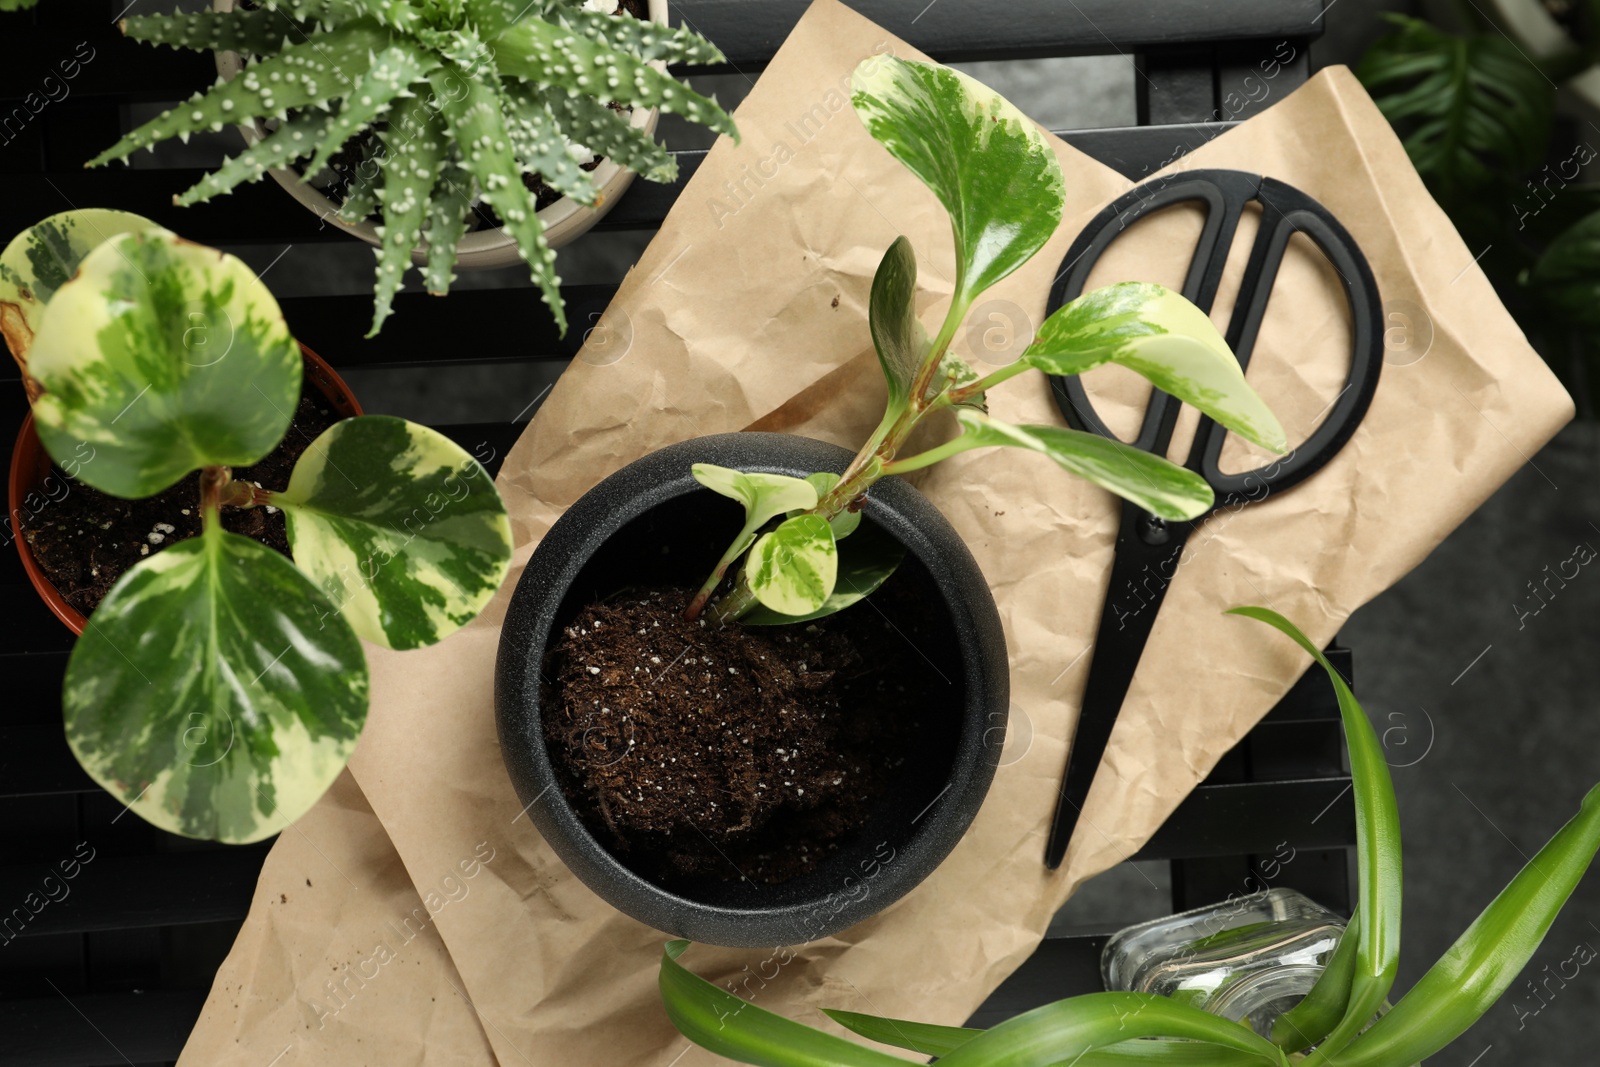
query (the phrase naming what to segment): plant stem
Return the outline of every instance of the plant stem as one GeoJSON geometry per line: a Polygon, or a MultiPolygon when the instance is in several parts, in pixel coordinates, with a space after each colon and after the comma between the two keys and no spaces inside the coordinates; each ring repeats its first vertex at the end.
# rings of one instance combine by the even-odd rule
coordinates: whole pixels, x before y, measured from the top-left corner
{"type": "Polygon", "coordinates": [[[723,579],[727,570],[750,546],[753,540],[751,536],[753,532],[747,527],[742,531],[719,561],[711,574],[696,594],[685,611],[684,618],[688,621],[695,621],[704,609],[709,599],[723,579]]]}
{"type": "Polygon", "coordinates": [[[199,482],[200,498],[200,508],[204,531],[209,532],[213,527],[220,528],[220,507],[226,490],[233,484],[230,468],[225,466],[208,466],[201,469],[199,482]]]}

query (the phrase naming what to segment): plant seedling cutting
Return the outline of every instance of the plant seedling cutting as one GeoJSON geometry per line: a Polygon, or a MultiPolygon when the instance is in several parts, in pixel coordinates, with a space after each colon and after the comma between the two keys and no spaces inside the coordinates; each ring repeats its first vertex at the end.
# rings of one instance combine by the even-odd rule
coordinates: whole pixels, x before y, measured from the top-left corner
{"type": "Polygon", "coordinates": [[[353,224],[375,213],[381,217],[372,336],[381,328],[417,247],[426,246],[425,285],[433,293],[446,293],[453,278],[458,246],[480,201],[492,209],[516,243],[563,334],[566,326],[555,261],[524,175],[537,175],[551,188],[585,206],[595,206],[598,189],[582,165],[598,153],[654,181],[674,180],[675,158],[615,108],[659,108],[736,137],[736,126],[720,107],[656,68],[667,63],[707,64],[724,61],[719,50],[687,26],[678,29],[595,10],[581,0],[264,0],[248,8],[123,18],[122,32],[140,41],[199,51],[232,51],[255,58],[241,75],[196,95],[124,136],[88,165],[104,165],[171,137],[221,129],[227,124],[274,123],[276,128],[175,199],[179,205],[201,203],[298,161],[305,180],[313,177],[348,145],[359,155],[338,218],[353,224]]]}
{"type": "Polygon", "coordinates": [[[986,392],[1028,370],[1072,376],[1109,363],[1127,367],[1251,443],[1281,453],[1286,446],[1282,427],[1247,383],[1235,357],[1206,314],[1178,294],[1154,283],[1121,283],[1083,294],[1045,319],[1016,361],[982,376],[949,348],[977,297],[1020,267],[1045,245],[1060,224],[1065,198],[1060,164],[1036,126],[1002,97],[959,72],[891,57],[872,57],[855,69],[852,104],[868,131],[935,194],[950,216],[958,267],[950,307],[931,340],[916,316],[917,260],[909,241],[901,236],[885,252],[871,284],[868,325],[888,391],[883,418],[842,475],[818,474],[802,479],[697,465],[694,474],[703,485],[745,506],[745,525],[685,610],[691,621],[709,608],[717,621],[771,624],[819,618],[857,602],[877,588],[895,568],[895,556],[880,545],[851,551],[864,495],[882,476],[913,472],[970,449],[1000,446],[1030,449],[1165,520],[1190,520],[1213,506],[1213,492],[1202,477],[1165,459],[1098,435],[1047,425],[1009,425],[987,414],[986,392]],[[940,412],[952,412],[960,434],[925,452],[901,455],[914,430],[940,412]],[[712,602],[731,569],[731,587],[712,602]]]}
{"type": "MultiPolygon", "coordinates": [[[[929,1056],[950,1067],[1049,1067],[1067,1063],[1096,1067],[1172,1062],[1204,1067],[1297,1063],[1305,1067],[1405,1067],[1443,1050],[1480,1018],[1517,979],[1600,848],[1600,785],[1589,791],[1576,815],[1561,828],[1406,995],[1374,1022],[1395,980],[1399,949],[1401,883],[1398,809],[1381,744],[1367,716],[1336,669],[1292,623],[1269,609],[1242,606],[1230,612],[1263,621],[1289,636],[1323,668],[1335,689],[1350,755],[1356,811],[1359,906],[1318,982],[1305,998],[1275,1021],[1268,1039],[1244,1025],[1155,994],[1126,992],[1088,994],[1053,1002],[984,1031],[840,1011],[825,1014],[862,1038],[929,1056]]],[[[663,953],[658,985],[672,1023],[692,1041],[725,1057],[766,1067],[892,1067],[912,1062],[778,1016],[694,975],[677,961],[689,944],[674,940],[663,953]]]]}
{"type": "Polygon", "coordinates": [[[432,429],[384,415],[339,420],[308,446],[284,487],[265,489],[231,475],[271,452],[287,431],[302,388],[302,357],[271,294],[243,262],[122,212],[88,210],[57,214],[22,233],[0,256],[0,323],[29,390],[38,435],[58,464],[74,456],[77,479],[111,496],[150,497],[198,471],[202,534],[163,547],[125,572],[91,616],[69,659],[63,696],[68,743],[89,774],[146,820],[175,833],[243,843],[274,834],[310,807],[347,763],[366,715],[369,677],[359,638],[397,650],[434,644],[474,617],[495,593],[508,569],[512,541],[505,506],[479,462],[432,429]],[[282,509],[294,561],[220,525],[222,507],[282,509]]]}

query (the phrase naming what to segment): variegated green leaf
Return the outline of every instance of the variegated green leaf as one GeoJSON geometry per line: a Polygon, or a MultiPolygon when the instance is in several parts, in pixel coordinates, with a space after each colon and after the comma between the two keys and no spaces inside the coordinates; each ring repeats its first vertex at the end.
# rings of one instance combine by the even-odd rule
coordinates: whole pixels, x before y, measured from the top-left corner
{"type": "Polygon", "coordinates": [[[430,76],[447,128],[462,156],[462,167],[476,178],[484,199],[502,219],[503,228],[515,238],[520,255],[530,268],[532,278],[557,323],[558,331],[564,335],[567,326],[555,266],[555,252],[548,246],[533,195],[520,179],[521,170],[511,151],[511,138],[505,127],[503,98],[495,83],[468,79],[454,67],[443,67],[430,76]]]}
{"type": "Polygon", "coordinates": [[[387,43],[388,32],[370,18],[354,20],[286,47],[276,55],[250,65],[242,74],[186,101],[132,131],[87,164],[96,167],[128,156],[138,149],[148,147],[170,137],[206,130],[220,130],[226,125],[285,115],[286,110],[324,104],[346,94],[387,43]]]}
{"type": "MultiPolygon", "coordinates": [[[[395,100],[412,94],[411,87],[439,64],[436,58],[409,42],[392,45],[375,56],[370,67],[344,95],[337,114],[329,117],[329,122],[319,141],[316,152],[303,173],[313,175],[323,168],[347,141],[387,113],[395,100]]],[[[396,113],[396,122],[404,121],[404,117],[396,113]]]]}
{"type": "Polygon", "coordinates": [[[1045,455],[1066,470],[1108,490],[1156,516],[1172,521],[1189,520],[1209,510],[1215,501],[1211,488],[1202,477],[1161,457],[1100,435],[1048,426],[1005,424],[976,411],[959,410],[956,415],[964,433],[937,452],[948,455],[974,448],[994,446],[1020,447],[1045,455]]]}
{"type": "Polygon", "coordinates": [[[666,182],[674,180],[677,174],[676,160],[665,146],[655,141],[642,130],[631,126],[627,113],[620,113],[589,97],[569,94],[560,88],[539,94],[558,122],[565,137],[575,143],[580,143],[651,181],[666,182]]]}
{"type": "Polygon", "coordinates": [[[342,612],[359,636],[390,648],[409,649],[436,643],[473,618],[487,604],[505,577],[511,556],[511,532],[504,505],[484,468],[456,444],[432,429],[389,416],[363,416],[339,421],[315,440],[296,464],[287,490],[270,498],[285,510],[293,558],[342,612]]]}
{"type": "MultiPolygon", "coordinates": [[[[809,621],[833,614],[859,602],[875,591],[893,574],[905,557],[905,547],[877,526],[867,525],[847,542],[838,545],[837,575],[832,592],[816,610],[800,615],[781,613],[764,606],[756,606],[738,620],[744,625],[775,625],[809,621]]],[[[835,542],[840,537],[835,528],[835,542]]]]}
{"type": "Polygon", "coordinates": [[[100,209],[76,209],[51,216],[19,233],[0,254],[0,331],[18,364],[24,365],[48,301],[75,273],[90,251],[112,237],[159,227],[149,220],[131,213],[100,209]]]}
{"type": "Polygon", "coordinates": [[[902,236],[894,241],[884,255],[872,281],[869,305],[869,328],[887,386],[889,413],[899,413],[909,400],[911,387],[928,346],[926,334],[917,318],[915,304],[917,265],[914,251],[908,239],[902,236]]]}
{"type": "Polygon", "coordinates": [[[395,121],[383,136],[388,152],[383,168],[377,196],[383,208],[384,222],[379,228],[373,322],[367,337],[375,336],[392,310],[392,301],[411,265],[411,251],[421,243],[423,226],[431,196],[447,153],[447,137],[439,115],[419,96],[403,98],[395,109],[395,121]]]}
{"type": "Polygon", "coordinates": [[[1034,123],[998,94],[960,72],[883,55],[864,59],[852,75],[854,109],[870,133],[935,193],[950,215],[957,249],[957,278],[953,305],[960,318],[978,294],[1016,270],[1047,242],[1060,222],[1065,190],[1057,159],[1034,123]]]}
{"type": "Polygon", "coordinates": [[[214,197],[230,192],[240,184],[256,181],[271,168],[284,166],[312,152],[325,138],[333,117],[325,112],[309,110],[296,114],[255,144],[247,146],[174,200],[178,206],[187,206],[208,201],[214,197]]]}
{"type": "Polygon", "coordinates": [[[59,289],[48,304],[31,352],[30,367],[46,392],[33,405],[37,428],[46,449],[56,456],[70,456],[80,441],[94,445],[96,461],[82,466],[77,477],[105,493],[132,498],[154,495],[197,468],[210,465],[245,466],[257,462],[279,443],[288,427],[299,397],[303,360],[269,291],[242,261],[214,249],[186,242],[161,229],[117,237],[100,245],[83,260],[77,276],[59,289]]]}
{"type": "Polygon", "coordinates": [[[66,738],[90,776],[145,820],[174,833],[233,842],[257,841],[277,832],[311,807],[345,766],[359,735],[367,708],[367,674],[361,644],[323,596],[286,558],[253,540],[211,526],[205,533],[150,556],[128,571],[92,615],[69,660],[64,693],[66,738]]]}
{"type": "Polygon", "coordinates": [[[771,519],[797,509],[810,509],[818,503],[818,487],[809,479],[800,479],[785,475],[761,472],[746,472],[706,463],[695,463],[690,470],[696,481],[720,495],[739,501],[745,508],[748,527],[758,529],[771,519]]]}
{"type": "MultiPolygon", "coordinates": [[[[980,380],[980,375],[963,359],[954,353],[947,351],[941,359],[935,374],[934,393],[972,385],[980,380]]],[[[967,408],[981,412],[987,413],[986,392],[979,392],[969,397],[953,402],[956,407],[967,408]]]]}
{"type": "Polygon", "coordinates": [[[807,615],[822,608],[834,591],[838,568],[838,553],[832,530],[827,521],[818,515],[801,515],[786,520],[774,530],[758,539],[752,548],[746,566],[748,584],[758,601],[767,608],[789,616],[807,615]]]}
{"type": "Polygon", "coordinates": [[[626,107],[655,107],[737,138],[737,130],[731,118],[715,103],[638,58],[540,19],[525,19],[499,33],[493,43],[496,65],[501,76],[525,80],[543,89],[553,86],[594,99],[614,101],[626,107]]]}
{"type": "MultiPolygon", "coordinates": [[[[836,541],[844,539],[860,525],[860,512],[846,509],[829,519],[836,541]]],[[[807,476],[804,480],[815,488],[819,502],[835,488],[840,480],[840,476],[831,472],[817,472],[807,476]]],[[[792,517],[810,508],[794,508],[786,513],[786,517],[792,517]]]]}
{"type": "Polygon", "coordinates": [[[173,12],[169,14],[132,16],[121,20],[120,27],[126,36],[142,42],[198,51],[231,51],[246,56],[264,57],[274,55],[288,43],[307,39],[315,30],[313,24],[299,20],[282,11],[265,8],[250,10],[237,6],[229,11],[173,12]]]}
{"type": "Polygon", "coordinates": [[[1056,375],[1075,375],[1106,363],[1116,363],[1135,371],[1172,396],[1193,406],[1242,438],[1276,452],[1283,452],[1287,444],[1281,424],[1247,383],[1237,360],[1207,315],[1179,294],[1157,284],[1129,282],[1104,287],[1079,296],[1048,317],[1017,362],[1056,375]]]}

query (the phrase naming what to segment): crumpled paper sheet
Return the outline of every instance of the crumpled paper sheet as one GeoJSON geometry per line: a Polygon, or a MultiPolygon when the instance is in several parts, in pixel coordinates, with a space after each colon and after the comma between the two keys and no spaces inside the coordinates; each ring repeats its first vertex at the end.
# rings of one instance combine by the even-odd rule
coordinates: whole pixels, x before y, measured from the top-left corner
{"type": "MultiPolygon", "coordinates": [[[[821,1005],[958,1024],[1035,948],[1052,914],[1082,881],[1128,857],[1305,670],[1307,658],[1259,623],[1219,615],[1232,604],[1264,604],[1285,613],[1318,642],[1417,563],[1572,416],[1572,404],[1512,322],[1370,100],[1347,71],[1335,68],[1169,168],[1236,167],[1281,178],[1317,198],[1347,226],[1367,254],[1384,298],[1416,331],[1387,367],[1368,416],[1346,448],[1310,482],[1240,510],[1215,514],[1196,534],[1164,604],[1062,871],[1046,872],[1042,852],[1108,578],[1116,517],[1112,499],[1031,454],[1002,450],[967,453],[929,471],[920,486],[964,536],[993,587],[1011,651],[1014,737],[973,828],[933,877],[882,914],[836,936],[780,954],[695,947],[684,962],[711,980],[737,984],[759,1005],[817,1024],[821,1005]]],[[[396,655],[372,649],[372,714],[351,769],[415,885],[425,891],[483,841],[496,851],[465,899],[438,912],[434,922],[499,1063],[682,1067],[718,1061],[674,1032],[659,1005],[655,971],[665,936],[617,913],[574,879],[532,828],[506,778],[495,738],[491,686],[501,620],[521,566],[559,513],[607,473],[658,447],[694,436],[750,428],[787,430],[854,445],[875,425],[883,395],[865,323],[870,276],[896,234],[909,235],[921,259],[927,322],[936,322],[954,275],[948,223],[933,197],[868,137],[848,106],[848,73],[873,52],[919,53],[832,0],[816,0],[737,113],[744,144],[719,141],[499,475],[519,544],[512,579],[479,620],[434,649],[396,655]]],[[[185,1063],[264,1063],[295,1036],[311,992],[285,968],[320,951],[335,968],[364,943],[331,944],[326,929],[283,928],[259,898],[185,1063]],[[250,986],[241,1008],[222,986],[233,979],[250,986]],[[295,999],[270,1011],[258,1000],[295,999]]],[[[1296,443],[1308,434],[1339,389],[1348,352],[1348,316],[1328,267],[1296,239],[1284,264],[1249,373],[1296,443]]],[[[1096,209],[1131,183],[1054,140],[1068,181],[1066,221],[1045,251],[989,294],[996,315],[957,347],[980,364],[997,357],[982,332],[1016,310],[1037,324],[1065,250],[1096,209]]],[[[1134,224],[1111,248],[1090,284],[1133,278],[1180,284],[1199,217],[1174,208],[1134,224]]],[[[374,830],[356,849],[306,856],[293,829],[275,847],[271,870],[336,861],[352,878],[332,884],[343,921],[379,922],[398,905],[370,889],[368,871],[394,862],[374,830]]],[[[427,1063],[470,1059],[482,1036],[449,1037],[407,1009],[453,978],[444,960],[387,978],[385,1035],[427,1047],[427,1063]]],[[[994,391],[991,410],[1004,420],[1060,423],[1043,378],[1026,374],[994,391]]],[[[357,1062],[370,1033],[351,1012],[282,1062],[357,1062]]],[[[1114,367],[1094,373],[1092,390],[1113,425],[1130,425],[1142,390],[1114,367]]],[[[1253,229],[1243,224],[1213,317],[1225,325],[1253,229]]],[[[1248,450],[1230,443],[1228,455],[1241,470],[1248,450]]]]}

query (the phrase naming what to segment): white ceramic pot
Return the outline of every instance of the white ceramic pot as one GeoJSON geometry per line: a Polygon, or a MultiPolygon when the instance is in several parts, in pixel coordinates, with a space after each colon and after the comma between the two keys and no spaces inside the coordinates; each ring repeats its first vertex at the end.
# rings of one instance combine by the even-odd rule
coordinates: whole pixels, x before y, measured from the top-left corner
{"type": "MultiPolygon", "coordinates": [[[[594,207],[585,207],[565,196],[537,212],[548,244],[556,249],[575,240],[607,213],[633,180],[635,173],[605,158],[591,174],[599,192],[594,207]]],[[[381,244],[374,221],[366,220],[351,225],[337,218],[339,207],[315,186],[302,180],[299,173],[289,168],[274,168],[268,173],[293,197],[326,222],[375,246],[381,244]]],[[[522,261],[514,239],[499,228],[470,229],[460,242],[457,269],[485,269],[505,267],[522,261]]],[[[236,52],[216,53],[216,68],[222,77],[229,80],[243,70],[245,62],[236,52]]],[[[634,109],[630,116],[631,125],[653,135],[658,117],[657,109],[634,109]]],[[[667,25],[667,0],[647,0],[650,21],[667,25]]],[[[268,133],[259,122],[238,128],[248,144],[254,144],[268,133]]],[[[213,10],[228,11],[234,7],[235,0],[212,0],[213,10]]],[[[414,263],[425,264],[425,251],[417,248],[411,253],[414,263]]]]}

